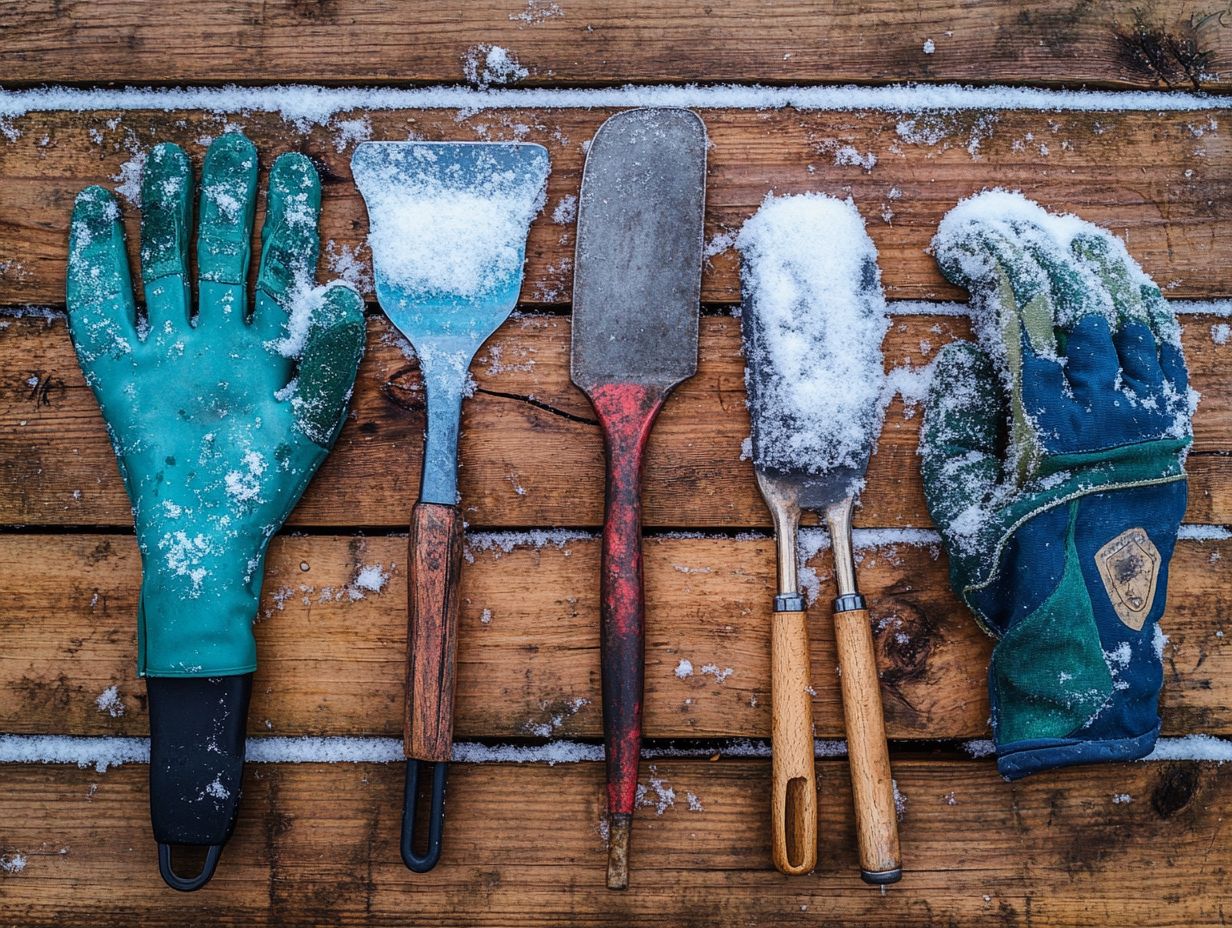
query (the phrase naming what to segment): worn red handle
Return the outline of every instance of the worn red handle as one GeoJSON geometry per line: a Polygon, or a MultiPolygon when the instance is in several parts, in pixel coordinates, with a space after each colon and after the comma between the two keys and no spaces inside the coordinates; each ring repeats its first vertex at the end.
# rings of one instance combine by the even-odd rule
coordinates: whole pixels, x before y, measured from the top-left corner
{"type": "Polygon", "coordinates": [[[635,803],[640,734],[643,679],[643,614],[640,481],[643,455],[649,433],[664,399],[663,390],[634,384],[615,384],[596,388],[591,397],[604,434],[607,467],[606,506],[601,559],[602,678],[603,710],[607,751],[609,812],[632,814],[635,803]]]}
{"type": "Polygon", "coordinates": [[[640,483],[643,455],[653,422],[667,395],[662,388],[633,384],[613,384],[595,388],[590,395],[604,434],[606,461],[606,508],[601,557],[601,669],[611,856],[609,860],[609,886],[622,889],[627,876],[625,862],[629,825],[635,805],[640,751],[644,664],[644,610],[642,568],[640,483]]]}
{"type": "Polygon", "coordinates": [[[407,695],[404,737],[405,756],[427,761],[449,761],[451,752],[459,596],[464,521],[457,507],[420,501],[413,509],[409,545],[408,634],[407,695]]]}

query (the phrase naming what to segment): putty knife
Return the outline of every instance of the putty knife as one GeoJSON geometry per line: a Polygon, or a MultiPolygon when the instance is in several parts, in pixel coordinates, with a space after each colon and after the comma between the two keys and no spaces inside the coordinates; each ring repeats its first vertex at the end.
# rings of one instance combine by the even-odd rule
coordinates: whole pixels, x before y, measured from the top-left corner
{"type": "Polygon", "coordinates": [[[606,509],[601,558],[602,686],[608,790],[609,858],[607,884],[610,889],[626,888],[629,835],[635,802],[641,733],[644,649],[640,487],[642,457],[653,422],[672,388],[695,373],[697,364],[707,140],[704,127],[697,115],[682,109],[638,109],[614,115],[600,127],[588,151],[579,198],[573,305],[571,374],[573,382],[589,396],[602,426],[606,456],[606,509]]]}

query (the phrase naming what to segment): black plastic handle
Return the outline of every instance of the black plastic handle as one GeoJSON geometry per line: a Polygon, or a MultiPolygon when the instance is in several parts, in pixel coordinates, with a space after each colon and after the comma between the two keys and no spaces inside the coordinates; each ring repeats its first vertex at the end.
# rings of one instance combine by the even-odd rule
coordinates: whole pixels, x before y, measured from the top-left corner
{"type": "Polygon", "coordinates": [[[418,805],[421,769],[427,762],[408,758],[406,766],[401,844],[401,854],[404,864],[411,870],[418,873],[428,872],[436,866],[440,858],[444,816],[444,806],[446,779],[448,764],[444,762],[431,763],[433,770],[429,812],[429,826],[427,850],[421,855],[415,851],[416,812],[418,805]]]}
{"type": "Polygon", "coordinates": [[[212,876],[222,851],[233,831],[240,803],[245,755],[246,722],[252,686],[252,674],[217,677],[147,678],[151,737],[150,778],[150,804],[153,833],[158,846],[160,874],[171,888],[187,893],[203,887],[212,876]],[[204,866],[196,876],[185,878],[175,872],[171,854],[174,848],[205,849],[204,866]]]}
{"type": "Polygon", "coordinates": [[[159,850],[159,864],[160,874],[168,886],[182,892],[190,892],[200,889],[212,878],[221,854],[223,845],[209,845],[201,870],[194,878],[184,878],[175,872],[172,860],[172,848],[178,846],[160,842],[158,846],[159,850]]]}

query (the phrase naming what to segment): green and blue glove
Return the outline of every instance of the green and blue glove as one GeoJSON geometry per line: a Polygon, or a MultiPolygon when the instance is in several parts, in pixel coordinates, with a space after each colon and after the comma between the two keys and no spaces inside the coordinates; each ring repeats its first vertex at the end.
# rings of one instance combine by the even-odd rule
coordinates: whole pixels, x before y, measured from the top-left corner
{"type": "Polygon", "coordinates": [[[932,246],[946,278],[969,291],[978,345],[961,341],[946,346],[936,360],[919,444],[926,501],[949,557],[951,584],[987,632],[998,639],[989,669],[991,717],[1000,773],[1010,778],[1072,764],[1135,759],[1151,752],[1158,734],[1164,637],[1157,624],[1164,610],[1170,561],[1186,503],[1185,457],[1192,440],[1191,418],[1197,397],[1189,389],[1177,320],[1159,291],[1112,234],[1072,216],[1053,215],[1017,194],[991,190],[962,202],[944,218],[932,246]]]}
{"type": "Polygon", "coordinates": [[[148,157],[143,176],[140,264],[145,306],[140,310],[134,298],[118,204],[105,188],[88,187],[77,198],[72,218],[67,283],[68,323],[79,362],[101,408],[132,505],[143,570],[138,619],[138,671],[149,680],[152,737],[152,805],[159,844],[221,845],[231,830],[243,756],[243,723],[257,653],[253,633],[268,543],[296,504],[341,429],[364,346],[363,299],[349,286],[312,287],[319,249],[320,186],[316,170],[302,154],[284,154],[272,166],[253,306],[246,296],[259,163],[255,147],[245,136],[229,133],[210,145],[203,169],[197,236],[197,302],[193,313],[189,250],[194,196],[191,163],[179,146],[160,144],[148,157]],[[227,764],[195,755],[203,744],[225,733],[227,764]],[[225,719],[212,706],[227,701],[225,719]]]}

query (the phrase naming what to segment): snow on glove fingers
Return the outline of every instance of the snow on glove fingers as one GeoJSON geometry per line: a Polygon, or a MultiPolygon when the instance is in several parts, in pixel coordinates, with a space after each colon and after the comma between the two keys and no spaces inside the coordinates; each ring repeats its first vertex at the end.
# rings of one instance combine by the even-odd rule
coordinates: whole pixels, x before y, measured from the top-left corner
{"type": "Polygon", "coordinates": [[[1157,290],[1114,236],[1075,217],[1052,215],[1019,195],[993,190],[960,203],[943,221],[932,246],[947,278],[969,290],[978,342],[949,345],[938,355],[920,440],[925,497],[949,554],[952,585],[986,630],[999,639],[988,672],[999,770],[1010,777],[1069,764],[1140,757],[1150,751],[1157,735],[1163,637],[1156,626],[1165,606],[1168,565],[1187,498],[1183,462],[1191,440],[1192,403],[1175,319],[1157,290]]]}
{"type": "Polygon", "coordinates": [[[342,420],[363,345],[362,301],[352,289],[342,286],[311,289],[310,275],[316,263],[319,185],[310,162],[298,155],[280,159],[272,173],[256,312],[249,318],[245,293],[257,165],[255,149],[245,137],[231,133],[217,140],[206,155],[198,242],[199,306],[190,318],[186,281],[192,179],[187,157],[174,145],[161,145],[149,156],[143,181],[142,272],[147,310],[135,316],[116,202],[100,187],[82,191],[74,211],[67,292],[71,331],[82,367],[101,405],[131,499],[144,568],[140,615],[139,670],[146,676],[212,676],[248,673],[256,661],[251,625],[257,609],[266,545],[286,518],[324,457],[342,420]]]}

